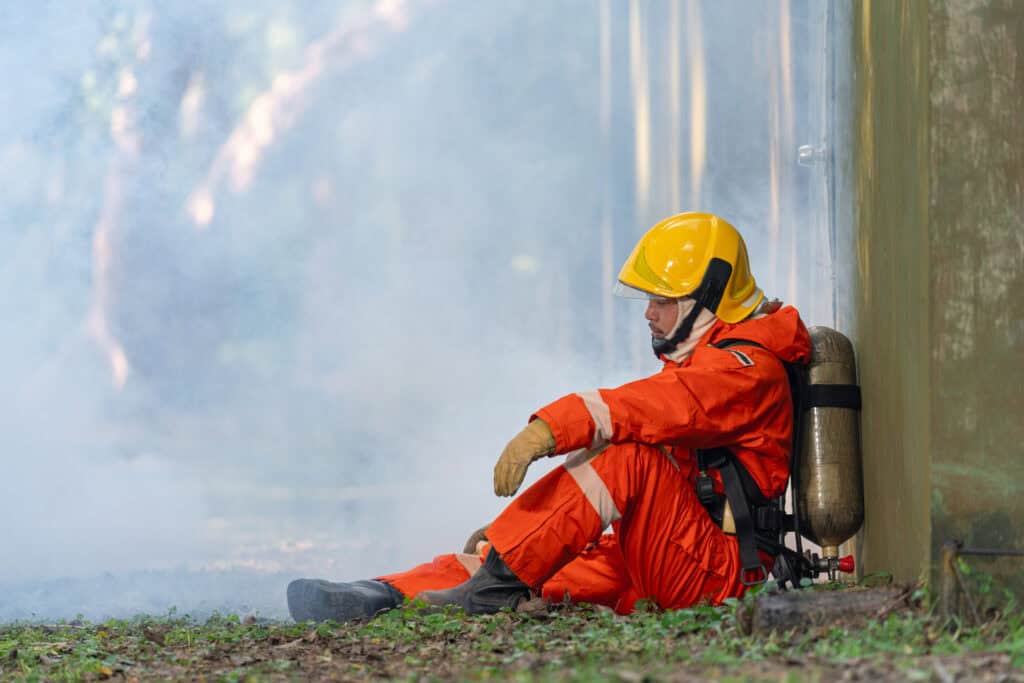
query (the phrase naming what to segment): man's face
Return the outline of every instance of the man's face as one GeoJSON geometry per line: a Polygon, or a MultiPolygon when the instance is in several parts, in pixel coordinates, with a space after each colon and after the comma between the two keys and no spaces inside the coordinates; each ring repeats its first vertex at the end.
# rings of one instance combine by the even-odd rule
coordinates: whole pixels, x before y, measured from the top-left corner
{"type": "Polygon", "coordinates": [[[670,333],[675,326],[679,315],[679,306],[676,299],[651,298],[645,313],[645,318],[649,321],[649,325],[652,335],[656,338],[663,339],[670,333]]]}

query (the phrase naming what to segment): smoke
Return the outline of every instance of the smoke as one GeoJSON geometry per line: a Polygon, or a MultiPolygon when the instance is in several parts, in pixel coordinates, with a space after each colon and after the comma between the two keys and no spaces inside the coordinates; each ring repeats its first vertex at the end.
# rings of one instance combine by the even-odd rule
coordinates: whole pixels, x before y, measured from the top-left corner
{"type": "MultiPolygon", "coordinates": [[[[572,390],[614,385],[656,370],[639,307],[607,300],[611,285],[601,263],[620,263],[641,231],[660,217],[691,207],[720,212],[749,236],[754,270],[769,291],[818,307],[810,289],[790,287],[791,272],[810,283],[829,276],[830,264],[800,241],[829,227],[810,218],[825,202],[825,170],[796,167],[801,131],[820,141],[824,77],[814,60],[828,43],[813,31],[824,10],[794,2],[771,7],[691,2],[633,8],[579,2],[488,4],[456,2],[89,2],[22,4],[9,9],[0,25],[0,57],[9,85],[0,95],[0,254],[0,368],[8,386],[0,419],[6,444],[0,514],[8,523],[0,563],[0,619],[123,616],[139,612],[235,610],[282,617],[286,581],[300,575],[352,580],[400,570],[454,549],[503,507],[490,491],[493,461],[534,409],[572,390]]],[[[528,483],[557,461],[534,465],[528,483]]]]}

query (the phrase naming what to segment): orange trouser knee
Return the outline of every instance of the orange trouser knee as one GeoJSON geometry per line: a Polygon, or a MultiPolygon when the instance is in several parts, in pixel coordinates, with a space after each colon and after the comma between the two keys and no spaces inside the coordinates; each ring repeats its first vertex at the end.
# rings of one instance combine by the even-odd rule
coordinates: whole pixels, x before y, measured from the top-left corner
{"type": "Polygon", "coordinates": [[[544,585],[590,544],[598,540],[607,524],[614,524],[626,575],[637,596],[650,599],[663,608],[680,608],[706,599],[719,604],[724,599],[742,594],[736,541],[719,530],[697,499],[689,478],[659,448],[633,443],[611,446],[596,455],[584,451],[570,456],[564,466],[558,467],[521,494],[491,524],[487,536],[511,569],[525,582],[536,587],[544,585]]]}
{"type": "Polygon", "coordinates": [[[607,606],[622,614],[630,614],[638,597],[632,587],[617,538],[613,535],[606,534],[554,574],[541,588],[542,597],[552,602],[583,602],[607,606]]]}

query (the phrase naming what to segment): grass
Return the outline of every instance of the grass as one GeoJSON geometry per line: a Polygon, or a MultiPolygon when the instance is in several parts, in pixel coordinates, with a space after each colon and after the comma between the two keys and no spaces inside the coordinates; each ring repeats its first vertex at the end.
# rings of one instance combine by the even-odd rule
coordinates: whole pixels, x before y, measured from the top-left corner
{"type": "Polygon", "coordinates": [[[622,681],[690,677],[724,680],[813,681],[835,679],[837,671],[856,666],[864,678],[885,680],[976,679],[991,673],[1006,676],[1024,665],[1024,618],[1013,608],[974,628],[945,623],[924,607],[908,608],[883,618],[761,637],[742,633],[737,613],[749,604],[750,598],[720,607],[701,606],[670,612],[646,611],[623,617],[603,609],[584,606],[557,607],[538,616],[507,612],[470,618],[457,611],[433,612],[412,604],[361,624],[242,623],[236,616],[215,616],[201,623],[175,614],[93,624],[77,622],[48,625],[17,623],[0,626],[0,678],[5,680],[46,681],[181,679],[202,678],[221,681],[392,678],[406,679],[595,680],[622,681]]]}

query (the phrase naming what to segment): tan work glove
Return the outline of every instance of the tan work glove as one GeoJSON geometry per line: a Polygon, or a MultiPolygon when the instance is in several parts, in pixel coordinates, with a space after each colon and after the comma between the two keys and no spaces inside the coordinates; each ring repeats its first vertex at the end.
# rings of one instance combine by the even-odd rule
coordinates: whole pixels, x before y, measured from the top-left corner
{"type": "Polygon", "coordinates": [[[508,443],[494,467],[494,490],[497,496],[513,496],[523,482],[528,466],[535,460],[554,453],[556,445],[554,437],[548,425],[542,419],[534,419],[508,443]]]}

